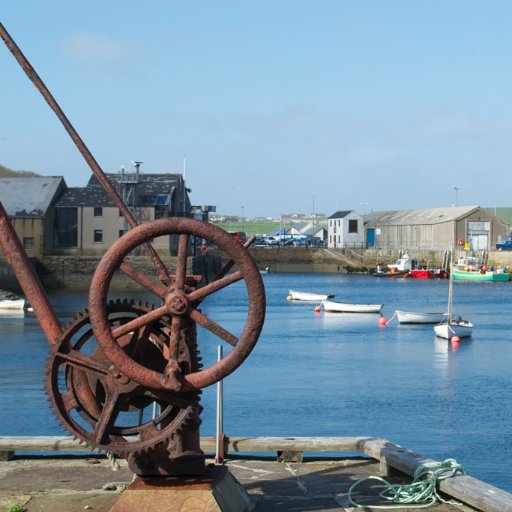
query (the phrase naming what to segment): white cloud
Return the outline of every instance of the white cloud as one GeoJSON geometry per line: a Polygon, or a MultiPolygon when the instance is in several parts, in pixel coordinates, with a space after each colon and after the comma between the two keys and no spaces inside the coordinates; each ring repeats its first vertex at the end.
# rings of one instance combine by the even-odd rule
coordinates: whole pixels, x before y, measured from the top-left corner
{"type": "Polygon", "coordinates": [[[80,31],[73,34],[64,41],[63,46],[63,52],[78,65],[101,71],[108,69],[116,71],[121,71],[133,67],[134,63],[142,60],[143,53],[140,47],[132,41],[121,41],[97,34],[80,31]]]}

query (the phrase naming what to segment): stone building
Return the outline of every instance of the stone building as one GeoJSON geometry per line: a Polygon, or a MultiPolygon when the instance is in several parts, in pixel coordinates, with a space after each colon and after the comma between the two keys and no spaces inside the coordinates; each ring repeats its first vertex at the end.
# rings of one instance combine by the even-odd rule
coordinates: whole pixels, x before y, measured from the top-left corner
{"type": "MultiPolygon", "coordinates": [[[[130,228],[127,221],[93,175],[85,187],[67,187],[63,177],[41,177],[25,176],[0,178],[0,199],[29,257],[40,257],[54,255],[101,256],[109,246],[130,228]]],[[[164,217],[191,217],[191,206],[187,188],[181,174],[143,174],[138,172],[128,173],[106,174],[120,196],[131,211],[139,224],[164,217]]],[[[155,249],[165,255],[176,254],[177,236],[163,236],[153,241],[155,249]]]]}
{"type": "Polygon", "coordinates": [[[328,218],[327,235],[327,248],[355,248],[359,249],[364,248],[364,235],[363,216],[352,210],[336,212],[328,218]]]}
{"type": "Polygon", "coordinates": [[[20,176],[18,177],[0,177],[0,199],[15,230],[28,256],[34,258],[40,258],[46,254],[51,254],[53,246],[53,233],[54,213],[53,204],[66,188],[64,177],[46,177],[20,176]]]}
{"type": "MultiPolygon", "coordinates": [[[[100,185],[95,176],[92,176],[84,188],[67,188],[55,203],[55,222],[53,254],[58,255],[67,254],[102,255],[108,247],[129,229],[129,225],[119,209],[100,185]]],[[[187,189],[181,174],[159,174],[121,173],[105,175],[109,179],[139,224],[165,217],[187,217],[191,215],[191,207],[187,189]]],[[[177,237],[162,236],[153,241],[154,249],[163,254],[175,254],[177,246],[177,237]]]]}

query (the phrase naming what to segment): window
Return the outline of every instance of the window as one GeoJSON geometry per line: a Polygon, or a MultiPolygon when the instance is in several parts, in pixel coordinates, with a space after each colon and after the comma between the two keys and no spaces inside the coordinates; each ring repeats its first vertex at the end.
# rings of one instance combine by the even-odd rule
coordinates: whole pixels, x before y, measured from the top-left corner
{"type": "Polygon", "coordinates": [[[32,237],[24,237],[23,240],[23,245],[24,249],[33,249],[34,245],[34,238],[32,237]]]}
{"type": "Polygon", "coordinates": [[[171,200],[170,194],[158,194],[155,199],[154,205],[155,209],[155,214],[154,212],[155,219],[166,217],[169,215],[169,211],[171,200]]]}
{"type": "Polygon", "coordinates": [[[167,194],[158,194],[155,199],[155,201],[154,205],[157,206],[166,206],[170,204],[170,196],[167,194]]]}
{"type": "Polygon", "coordinates": [[[57,247],[76,247],[78,240],[78,215],[77,208],[71,207],[63,207],[59,208],[56,208],[54,226],[54,245],[57,247]]]}
{"type": "Polygon", "coordinates": [[[94,217],[101,217],[103,215],[102,208],[103,207],[94,207],[94,217]]]}
{"type": "Polygon", "coordinates": [[[348,228],[349,228],[348,232],[351,233],[358,233],[358,220],[356,219],[350,219],[348,228]]]}
{"type": "Polygon", "coordinates": [[[99,243],[103,242],[103,231],[98,229],[96,230],[94,230],[93,240],[95,243],[99,243]]]}

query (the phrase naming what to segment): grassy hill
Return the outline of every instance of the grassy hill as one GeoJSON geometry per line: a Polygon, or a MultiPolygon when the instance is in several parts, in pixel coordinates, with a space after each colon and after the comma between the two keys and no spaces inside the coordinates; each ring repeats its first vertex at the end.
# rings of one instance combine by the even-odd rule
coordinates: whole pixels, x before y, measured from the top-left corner
{"type": "Polygon", "coordinates": [[[486,210],[495,215],[502,220],[507,224],[512,227],[512,207],[496,207],[494,208],[486,208],[486,210]]]}
{"type": "Polygon", "coordinates": [[[242,224],[241,220],[238,222],[215,222],[215,224],[227,231],[245,231],[249,236],[254,235],[261,236],[272,233],[277,229],[279,229],[279,221],[257,221],[244,219],[242,224]]]}
{"type": "Polygon", "coordinates": [[[8,177],[13,176],[11,177],[22,176],[39,176],[37,173],[29,171],[16,171],[8,168],[2,165],[0,165],[0,177],[8,177]]]}

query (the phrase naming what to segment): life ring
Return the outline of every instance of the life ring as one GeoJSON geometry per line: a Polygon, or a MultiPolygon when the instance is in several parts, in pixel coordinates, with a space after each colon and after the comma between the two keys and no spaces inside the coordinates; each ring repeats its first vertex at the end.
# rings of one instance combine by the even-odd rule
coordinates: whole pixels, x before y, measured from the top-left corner
{"type": "Polygon", "coordinates": [[[208,247],[206,245],[202,245],[200,249],[201,254],[204,255],[208,252],[208,247]]]}
{"type": "Polygon", "coordinates": [[[458,238],[458,244],[459,246],[463,246],[465,242],[464,243],[464,239],[460,238],[459,240],[458,238]]]}

